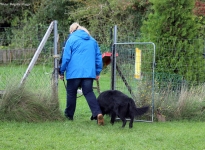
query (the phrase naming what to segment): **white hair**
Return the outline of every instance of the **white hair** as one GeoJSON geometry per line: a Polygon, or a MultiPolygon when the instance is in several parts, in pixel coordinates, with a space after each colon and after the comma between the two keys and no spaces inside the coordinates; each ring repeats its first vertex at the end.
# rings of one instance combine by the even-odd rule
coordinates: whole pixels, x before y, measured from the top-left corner
{"type": "Polygon", "coordinates": [[[85,27],[81,26],[76,22],[72,24],[71,25],[69,30],[71,34],[72,33],[77,30],[79,30],[77,29],[84,30],[86,33],[91,34],[89,32],[85,27]]]}

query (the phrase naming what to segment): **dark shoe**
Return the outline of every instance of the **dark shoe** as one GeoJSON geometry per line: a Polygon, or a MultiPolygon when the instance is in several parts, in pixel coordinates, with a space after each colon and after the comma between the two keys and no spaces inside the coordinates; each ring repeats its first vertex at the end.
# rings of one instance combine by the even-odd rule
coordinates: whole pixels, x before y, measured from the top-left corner
{"type": "Polygon", "coordinates": [[[67,119],[73,121],[73,117],[70,117],[66,116],[67,119]]]}
{"type": "Polygon", "coordinates": [[[73,118],[67,117],[69,121],[70,120],[73,121],[73,118]]]}
{"type": "Polygon", "coordinates": [[[97,116],[93,117],[92,115],[90,118],[90,120],[97,120],[97,116]]]}
{"type": "Polygon", "coordinates": [[[99,125],[104,125],[104,119],[102,114],[98,114],[97,119],[98,126],[99,125]]]}

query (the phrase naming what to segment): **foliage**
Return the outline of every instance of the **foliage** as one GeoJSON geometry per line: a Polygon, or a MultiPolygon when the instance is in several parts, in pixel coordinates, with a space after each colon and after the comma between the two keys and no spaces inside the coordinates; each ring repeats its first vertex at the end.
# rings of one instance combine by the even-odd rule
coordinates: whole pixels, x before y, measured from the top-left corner
{"type": "Polygon", "coordinates": [[[113,26],[117,25],[120,30],[119,33],[119,40],[125,40],[128,36],[130,39],[130,41],[134,41],[140,28],[142,19],[146,13],[146,8],[149,4],[147,0],[144,0],[140,2],[136,0],[134,1],[127,0],[123,1],[119,1],[113,0],[109,1],[105,0],[91,0],[87,1],[77,0],[73,0],[69,1],[65,0],[61,0],[53,1],[47,0],[43,1],[39,0],[32,3],[32,7],[31,11],[27,10],[24,10],[18,23],[21,29],[15,30],[10,34],[9,39],[7,43],[10,47],[19,47],[23,45],[25,47],[36,47],[36,45],[39,41],[41,27],[46,27],[51,21],[56,20],[58,21],[59,43],[63,43],[66,39],[68,35],[68,31],[70,24],[74,22],[78,22],[89,30],[92,36],[94,36],[99,43],[102,48],[101,51],[109,51],[112,38],[111,35],[113,26]],[[22,34],[24,35],[24,42],[20,41],[22,34]],[[19,40],[13,39],[14,35],[19,40]],[[29,40],[33,37],[32,41],[29,40]],[[25,35],[24,33],[30,33],[25,35]]]}
{"type": "Polygon", "coordinates": [[[204,68],[205,62],[203,56],[203,40],[197,39],[200,27],[200,24],[196,22],[196,16],[192,12],[194,5],[194,0],[180,1],[180,2],[176,0],[176,2],[167,0],[162,1],[154,0],[149,0],[153,3],[152,10],[153,12],[149,14],[148,18],[144,21],[141,29],[143,38],[142,40],[150,40],[156,44],[156,71],[171,74],[177,74],[183,76],[185,81],[194,83],[197,82],[204,82],[204,68]]]}
{"type": "Polygon", "coordinates": [[[162,114],[166,116],[166,120],[187,120],[204,121],[205,115],[205,85],[203,84],[201,85],[189,88],[183,85],[179,93],[175,92],[173,92],[171,88],[167,88],[166,90],[160,89],[156,89],[155,100],[155,113],[157,108],[158,109],[160,110],[162,114]]]}
{"type": "Polygon", "coordinates": [[[141,20],[144,14],[140,7],[141,7],[138,1],[122,0],[124,1],[118,0],[113,0],[109,1],[105,0],[98,1],[94,0],[85,1],[77,0],[83,4],[76,10],[70,12],[70,13],[74,20],[87,27],[91,33],[97,40],[101,44],[105,44],[109,45],[111,41],[110,33],[111,35],[111,29],[115,26],[113,25],[117,25],[119,29],[121,29],[120,33],[119,31],[119,36],[121,39],[126,37],[127,39],[127,36],[136,36],[136,33],[139,32],[139,28],[141,24],[141,20]],[[135,33],[135,35],[130,34],[135,33]]]}
{"type": "Polygon", "coordinates": [[[32,21],[35,17],[33,15],[38,7],[39,3],[41,3],[41,0],[28,0],[18,1],[14,0],[14,1],[7,0],[0,3],[0,9],[2,9],[1,13],[2,15],[0,16],[7,16],[3,19],[1,19],[0,26],[7,27],[12,27],[10,28],[1,28],[2,39],[1,43],[4,47],[4,48],[8,49],[8,48],[4,46],[8,46],[10,48],[18,49],[27,48],[31,48],[32,46],[36,46],[36,41],[34,37],[32,37],[35,33],[36,35],[36,30],[32,28],[37,25],[36,22],[32,21]]]}
{"type": "Polygon", "coordinates": [[[15,0],[2,0],[0,3],[0,22],[0,27],[3,26],[7,27],[14,26],[19,26],[21,24],[21,20],[25,19],[24,18],[24,12],[30,11],[29,12],[33,13],[36,11],[34,11],[37,6],[37,4],[41,2],[41,0],[21,0],[23,1],[15,0]]]}
{"type": "Polygon", "coordinates": [[[11,83],[13,84],[8,84],[4,94],[0,102],[0,120],[3,121],[8,121],[29,122],[39,122],[46,121],[63,120],[63,118],[60,110],[59,109],[59,105],[58,100],[55,96],[44,93],[45,94],[36,93],[27,87],[21,86],[19,86],[19,84],[11,83]]]}
{"type": "Polygon", "coordinates": [[[205,84],[202,84],[198,86],[195,86],[189,87],[185,85],[180,85],[181,89],[173,90],[173,84],[176,88],[176,83],[168,82],[164,82],[164,84],[163,88],[159,88],[156,82],[155,85],[154,93],[150,92],[152,91],[152,83],[146,80],[145,81],[141,80],[142,81],[138,82],[138,87],[136,91],[137,99],[136,103],[140,106],[144,105],[151,104],[151,102],[153,94],[154,94],[154,116],[155,116],[154,120],[157,121],[157,117],[158,111],[157,112],[158,109],[160,113],[165,116],[166,120],[169,121],[180,120],[205,121],[205,84]]]}
{"type": "MultiPolygon", "coordinates": [[[[51,0],[45,0],[41,2],[39,7],[36,12],[34,16],[36,17],[35,20],[37,24],[40,23],[44,25],[51,23],[51,21],[56,20],[58,21],[58,26],[61,33],[62,35],[63,33],[61,32],[67,31],[68,31],[69,27],[73,20],[72,21],[69,14],[72,9],[76,9],[77,7],[77,2],[73,1],[61,0],[53,1],[55,0],[49,1],[51,0]]],[[[66,32],[66,37],[68,33],[66,32]]]]}
{"type": "MultiPolygon", "coordinates": [[[[29,16],[31,15],[29,11],[25,11],[24,14],[24,18],[21,22],[21,24],[27,24],[26,26],[14,27],[10,29],[10,34],[7,34],[7,38],[6,39],[10,41],[8,42],[7,42],[10,49],[15,49],[32,48],[36,48],[39,43],[39,39],[40,40],[38,36],[40,36],[38,29],[38,26],[33,25],[34,23],[29,16]],[[30,24],[27,23],[29,22],[30,24]]],[[[44,32],[45,34],[45,30],[44,28],[44,32]]]]}

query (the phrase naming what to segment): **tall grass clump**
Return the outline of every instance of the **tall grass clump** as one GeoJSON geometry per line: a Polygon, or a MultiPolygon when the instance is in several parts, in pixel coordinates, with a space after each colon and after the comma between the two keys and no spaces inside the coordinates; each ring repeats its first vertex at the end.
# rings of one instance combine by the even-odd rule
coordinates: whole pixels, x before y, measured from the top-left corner
{"type": "Polygon", "coordinates": [[[0,120],[3,121],[7,121],[28,122],[39,122],[46,121],[63,120],[63,118],[61,112],[59,108],[58,99],[51,94],[43,90],[39,91],[36,94],[36,89],[31,89],[27,86],[19,86],[19,84],[11,83],[13,84],[8,84],[7,89],[6,87],[5,93],[0,101],[0,120]]]}
{"type": "Polygon", "coordinates": [[[161,89],[156,93],[155,94],[155,113],[157,109],[160,110],[161,113],[166,116],[166,120],[190,120],[201,121],[205,121],[205,84],[201,84],[203,85],[189,87],[185,86],[182,86],[181,90],[177,92],[167,89],[165,90],[161,89]]]}

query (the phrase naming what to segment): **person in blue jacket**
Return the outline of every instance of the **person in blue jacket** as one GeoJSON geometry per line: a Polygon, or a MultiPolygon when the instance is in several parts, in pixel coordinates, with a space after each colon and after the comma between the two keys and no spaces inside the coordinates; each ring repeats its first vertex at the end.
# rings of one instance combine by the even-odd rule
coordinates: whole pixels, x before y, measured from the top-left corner
{"type": "Polygon", "coordinates": [[[73,120],[74,115],[76,107],[76,100],[78,87],[81,87],[83,94],[86,99],[90,109],[92,113],[91,119],[97,119],[98,125],[104,125],[104,121],[102,113],[99,105],[95,95],[93,91],[93,83],[94,79],[99,80],[100,74],[102,70],[103,65],[101,52],[97,42],[89,33],[87,29],[81,26],[77,23],[73,23],[70,27],[70,35],[66,42],[63,53],[62,58],[62,62],[60,67],[59,72],[60,79],[64,80],[64,72],[66,73],[67,87],[66,85],[67,95],[67,100],[65,112],[65,116],[70,120],[73,120]]]}

